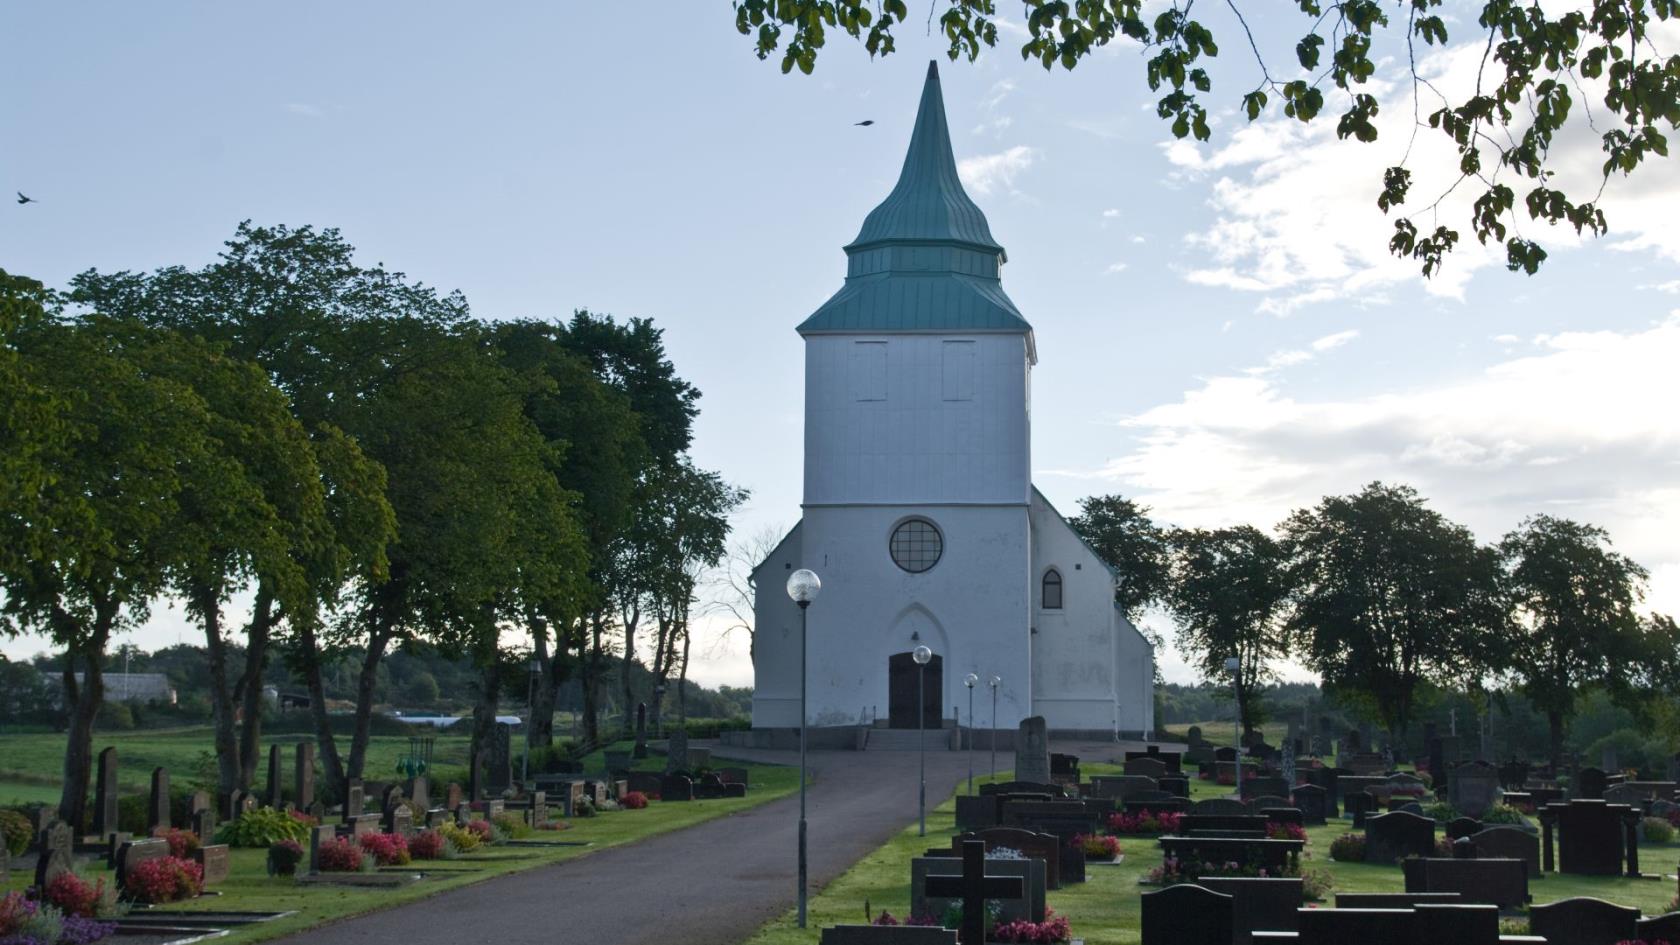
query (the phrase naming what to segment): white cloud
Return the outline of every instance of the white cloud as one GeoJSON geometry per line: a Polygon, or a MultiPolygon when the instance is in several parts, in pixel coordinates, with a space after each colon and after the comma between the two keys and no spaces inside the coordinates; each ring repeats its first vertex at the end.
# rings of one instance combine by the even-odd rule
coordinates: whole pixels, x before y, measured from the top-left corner
{"type": "Polygon", "coordinates": [[[1104,209],[1101,216],[1106,219],[1110,219],[1117,218],[1121,215],[1121,211],[1117,208],[1104,209]]]}
{"type": "Polygon", "coordinates": [[[1117,261],[1108,265],[1104,271],[1107,274],[1114,274],[1124,272],[1129,268],[1129,263],[1122,261],[1117,261]]]}
{"type": "Polygon", "coordinates": [[[1413,485],[1443,513],[1470,526],[1484,540],[1495,540],[1527,516],[1545,511],[1604,526],[1622,550],[1653,571],[1649,606],[1680,610],[1680,428],[1672,417],[1680,399],[1680,309],[1645,330],[1564,332],[1537,339],[1538,350],[1496,362],[1482,371],[1428,387],[1317,399],[1292,398],[1276,371],[1347,343],[1351,333],[1329,334],[1303,350],[1277,352],[1262,367],[1206,380],[1174,402],[1158,405],[1122,422],[1138,446],[1098,472],[1064,474],[1113,480],[1119,490],[1150,505],[1163,522],[1208,527],[1242,521],[1267,526],[1326,495],[1349,493],[1376,479],[1413,485]]]}
{"type": "Polygon", "coordinates": [[[1642,290],[1653,290],[1664,293],[1671,294],[1680,294],[1680,279],[1676,279],[1654,284],[1644,284],[1637,287],[1642,290]]]}
{"type": "MultiPolygon", "coordinates": [[[[1481,269],[1504,266],[1503,249],[1476,243],[1467,208],[1482,189],[1471,181],[1443,200],[1437,217],[1423,209],[1453,185],[1458,159],[1447,137],[1429,128],[1413,132],[1412,86],[1403,61],[1387,65],[1365,89],[1379,99],[1378,142],[1367,145],[1336,139],[1337,100],[1326,103],[1325,116],[1306,125],[1277,114],[1238,129],[1215,148],[1175,139],[1160,146],[1180,184],[1204,180],[1214,220],[1185,236],[1197,260],[1185,275],[1190,281],[1262,295],[1257,310],[1284,316],[1305,305],[1345,299],[1367,299],[1397,285],[1421,285],[1432,296],[1461,299],[1469,279],[1481,269]],[[1423,280],[1416,261],[1396,259],[1386,249],[1394,222],[1375,208],[1383,168],[1400,162],[1408,150],[1414,181],[1406,211],[1425,235],[1439,223],[1460,231],[1459,245],[1433,280],[1423,280]]],[[[1613,229],[1605,248],[1649,252],[1680,261],[1680,229],[1671,225],[1680,212],[1680,162],[1654,161],[1631,182],[1613,178],[1601,201],[1613,229]]],[[[1579,121],[1551,147],[1550,167],[1558,176],[1549,184],[1586,200],[1598,190],[1603,157],[1597,134],[1579,121]]],[[[1473,86],[1482,50],[1472,42],[1420,58],[1419,72],[1452,97],[1473,86]]],[[[1542,243],[1552,254],[1583,243],[1569,227],[1551,227],[1529,220],[1521,209],[1517,233],[1542,243]]],[[[1512,178],[1519,205],[1531,184],[1512,178]]],[[[1426,89],[1423,112],[1435,108],[1426,89]]]]}
{"type": "Polygon", "coordinates": [[[312,118],[319,118],[324,116],[324,111],[317,106],[303,103],[289,103],[284,106],[284,109],[291,114],[312,118]]]}
{"type": "Polygon", "coordinates": [[[998,153],[977,156],[959,161],[958,172],[965,186],[979,194],[989,194],[995,189],[1014,190],[1014,178],[1033,164],[1039,153],[1034,149],[1020,144],[998,153]]]}
{"type": "Polygon", "coordinates": [[[1499,343],[1508,345],[1520,343],[1520,337],[1514,334],[1505,333],[1499,335],[1493,336],[1492,340],[1499,343]]]}

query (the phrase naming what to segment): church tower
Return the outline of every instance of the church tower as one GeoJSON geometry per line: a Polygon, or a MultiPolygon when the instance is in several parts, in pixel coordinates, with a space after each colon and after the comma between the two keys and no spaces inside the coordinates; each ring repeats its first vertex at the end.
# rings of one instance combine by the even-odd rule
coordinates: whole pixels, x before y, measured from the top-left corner
{"type": "Polygon", "coordinates": [[[754,727],[797,726],[797,611],[787,611],[795,638],[782,646],[773,635],[787,633],[781,602],[771,601],[789,568],[810,567],[823,579],[821,598],[809,609],[809,721],[823,727],[878,719],[900,729],[917,725],[918,678],[924,725],[935,728],[968,703],[963,677],[978,674],[977,711],[989,728],[990,676],[1000,676],[996,725],[1007,730],[1032,713],[1030,377],[1035,358],[1033,330],[1001,288],[1000,273],[1005,257],[983,214],[962,188],[950,140],[937,68],[930,63],[909,148],[896,185],[845,248],[849,265],[844,286],[798,326],[806,350],[803,521],[760,570],[754,727]],[[934,659],[920,674],[910,656],[919,643],[932,648],[934,659]]]}

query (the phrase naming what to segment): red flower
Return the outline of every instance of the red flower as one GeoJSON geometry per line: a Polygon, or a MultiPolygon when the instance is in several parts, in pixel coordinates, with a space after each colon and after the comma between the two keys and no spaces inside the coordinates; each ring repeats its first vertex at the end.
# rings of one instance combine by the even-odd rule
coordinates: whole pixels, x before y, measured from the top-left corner
{"type": "Polygon", "coordinates": [[[646,808],[648,804],[648,797],[644,792],[630,791],[619,797],[619,804],[623,809],[637,810],[646,808]]]}
{"type": "Polygon", "coordinates": [[[424,860],[439,859],[442,855],[446,842],[442,834],[435,830],[425,830],[416,835],[409,845],[409,851],[413,858],[424,860]]]}
{"type": "Polygon", "coordinates": [[[129,871],[124,891],[127,898],[146,903],[162,903],[195,897],[203,891],[203,868],[195,862],[172,856],[143,861],[129,871]]]}
{"type": "Polygon", "coordinates": [[[341,837],[320,846],[318,854],[318,867],[322,872],[356,872],[362,868],[364,857],[363,849],[346,837],[341,837]]]}
{"type": "Polygon", "coordinates": [[[200,849],[201,845],[200,839],[197,834],[191,831],[174,828],[169,828],[162,837],[169,843],[171,855],[183,859],[190,859],[194,853],[200,849]]]}
{"type": "Polygon", "coordinates": [[[410,862],[410,848],[406,837],[399,834],[364,834],[360,839],[360,844],[364,852],[374,857],[380,866],[396,866],[405,865],[410,862]]]}
{"type": "Polygon", "coordinates": [[[104,892],[104,879],[100,878],[91,883],[72,873],[63,873],[48,883],[44,895],[45,900],[60,910],[67,916],[84,917],[96,917],[104,892]]]}

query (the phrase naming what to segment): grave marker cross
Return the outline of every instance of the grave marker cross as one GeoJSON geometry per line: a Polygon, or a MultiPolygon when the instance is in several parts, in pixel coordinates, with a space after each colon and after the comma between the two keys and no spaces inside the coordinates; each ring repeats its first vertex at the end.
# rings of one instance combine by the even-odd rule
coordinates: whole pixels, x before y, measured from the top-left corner
{"type": "Polygon", "coordinates": [[[983,841],[973,840],[962,843],[962,872],[960,876],[930,876],[926,878],[925,892],[928,897],[961,898],[963,903],[961,942],[984,942],[986,918],[985,899],[1023,898],[1024,894],[1024,880],[1019,877],[985,876],[985,845],[983,841]]]}

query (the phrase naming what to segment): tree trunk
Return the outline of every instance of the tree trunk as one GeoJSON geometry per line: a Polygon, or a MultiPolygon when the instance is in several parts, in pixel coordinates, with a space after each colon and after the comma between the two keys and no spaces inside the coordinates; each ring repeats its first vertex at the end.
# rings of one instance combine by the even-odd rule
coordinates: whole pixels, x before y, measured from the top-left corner
{"type": "Polygon", "coordinates": [[[474,704],[470,757],[483,757],[488,748],[492,737],[499,705],[501,676],[498,670],[496,647],[496,629],[493,622],[488,631],[481,629],[477,635],[479,639],[475,646],[474,662],[480,673],[477,699],[474,704]]]}
{"type": "Polygon", "coordinates": [[[620,682],[624,713],[624,730],[626,734],[630,733],[635,702],[632,684],[632,663],[634,659],[635,635],[640,616],[640,603],[638,602],[631,609],[624,621],[624,650],[620,668],[620,682]]]}
{"type": "MultiPolygon", "coordinates": [[[[591,616],[591,640],[588,644],[588,652],[584,659],[583,696],[583,736],[586,743],[593,745],[600,745],[599,714],[599,687],[601,672],[602,640],[604,629],[604,613],[599,612],[591,616]]],[[[585,645],[580,642],[580,649],[585,645]]]]}
{"type": "Polygon", "coordinates": [[[217,760],[218,776],[218,798],[228,798],[240,785],[240,769],[232,693],[227,677],[226,643],[221,633],[219,596],[213,588],[201,587],[195,591],[195,605],[203,624],[206,639],[213,726],[213,742],[217,760]]]}
{"type": "Polygon", "coordinates": [[[366,649],[357,679],[357,693],[351,745],[345,772],[347,779],[360,779],[363,775],[367,748],[369,740],[375,687],[377,682],[377,668],[390,638],[389,632],[382,623],[376,623],[369,635],[366,649]]]}
{"type": "Polygon", "coordinates": [[[686,619],[683,624],[682,634],[683,638],[681,665],[677,690],[677,709],[679,725],[686,725],[686,683],[689,660],[690,636],[686,631],[686,619]]]}
{"type": "Polygon", "coordinates": [[[1550,759],[1554,770],[1561,770],[1563,757],[1565,732],[1564,715],[1560,711],[1547,711],[1549,739],[1550,759]]]}
{"type": "MultiPolygon", "coordinates": [[[[528,722],[530,744],[538,746],[550,746],[553,742],[553,717],[558,686],[555,679],[554,664],[556,657],[551,657],[548,642],[548,622],[538,616],[529,619],[530,631],[534,645],[534,656],[539,668],[538,677],[532,698],[531,718],[528,722]]],[[[556,646],[556,654],[563,653],[562,647],[556,646]]]]}
{"type": "Polygon", "coordinates": [[[273,596],[266,584],[259,584],[249,627],[244,669],[235,686],[235,698],[240,701],[242,712],[239,741],[240,786],[248,788],[256,781],[261,755],[262,680],[270,634],[275,618],[273,611],[273,596]]]}
{"type": "Polygon", "coordinates": [[[316,732],[317,748],[327,782],[336,797],[343,798],[347,793],[347,779],[330,726],[330,720],[326,708],[326,698],[314,625],[312,621],[306,621],[297,627],[299,657],[310,699],[310,712],[316,732]]]}
{"type": "MultiPolygon", "coordinates": [[[[65,700],[70,709],[62,788],[59,809],[59,819],[70,825],[79,835],[83,830],[87,809],[90,776],[93,768],[92,729],[103,701],[104,689],[102,666],[104,649],[118,609],[115,604],[99,603],[95,607],[94,624],[81,646],[67,648],[63,676],[65,700]],[[79,685],[75,677],[76,661],[79,656],[83,662],[84,677],[79,685]]],[[[54,620],[64,625],[73,619],[60,610],[54,614],[54,620]]],[[[63,634],[66,639],[84,638],[81,633],[70,632],[63,634]]]]}

